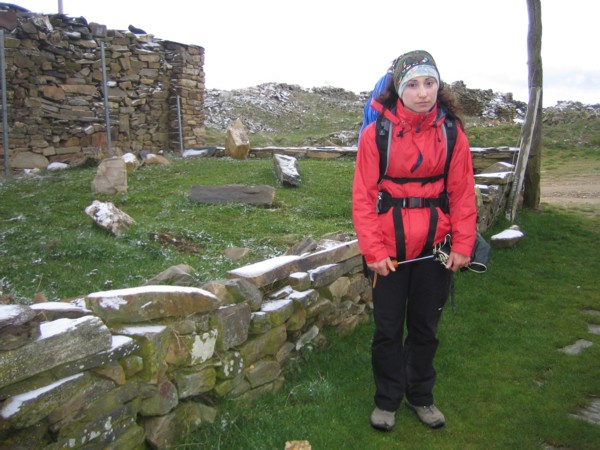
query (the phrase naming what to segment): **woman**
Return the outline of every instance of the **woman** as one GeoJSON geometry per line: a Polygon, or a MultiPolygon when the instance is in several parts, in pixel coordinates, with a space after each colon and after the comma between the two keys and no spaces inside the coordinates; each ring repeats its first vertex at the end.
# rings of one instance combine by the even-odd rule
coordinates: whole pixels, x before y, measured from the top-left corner
{"type": "Polygon", "coordinates": [[[403,398],[409,408],[414,410],[421,421],[432,429],[445,425],[445,417],[435,405],[432,393],[436,378],[433,360],[438,344],[436,330],[449,290],[452,273],[468,266],[476,235],[476,207],[473,172],[469,145],[451,97],[444,91],[434,59],[428,52],[417,50],[402,55],[396,60],[392,78],[386,90],[371,106],[391,122],[391,139],[386,176],[380,182],[379,153],[376,142],[376,123],[370,124],[362,133],[359,143],[353,187],[353,220],[360,248],[372,278],[375,328],[372,346],[372,367],[375,383],[375,408],[371,416],[371,426],[381,430],[391,430],[395,423],[395,414],[403,398]],[[442,176],[446,159],[446,144],[444,122],[448,117],[460,124],[446,180],[442,176]],[[431,241],[434,245],[443,242],[447,234],[451,234],[451,251],[445,265],[431,258],[397,265],[432,252],[431,241]],[[377,199],[387,198],[388,207],[382,208],[377,199]]]}

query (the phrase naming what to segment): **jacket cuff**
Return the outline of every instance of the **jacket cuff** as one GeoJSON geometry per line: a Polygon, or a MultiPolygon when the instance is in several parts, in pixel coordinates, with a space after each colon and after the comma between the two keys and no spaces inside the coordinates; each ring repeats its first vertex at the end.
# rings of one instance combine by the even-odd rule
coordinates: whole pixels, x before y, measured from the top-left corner
{"type": "Polygon", "coordinates": [[[374,263],[383,260],[389,256],[385,250],[382,250],[382,251],[374,253],[374,254],[365,255],[365,259],[368,265],[369,264],[374,263]]]}
{"type": "Polygon", "coordinates": [[[459,244],[453,243],[452,246],[451,251],[457,253],[461,254],[465,256],[471,257],[473,248],[471,246],[464,244],[459,244]]]}

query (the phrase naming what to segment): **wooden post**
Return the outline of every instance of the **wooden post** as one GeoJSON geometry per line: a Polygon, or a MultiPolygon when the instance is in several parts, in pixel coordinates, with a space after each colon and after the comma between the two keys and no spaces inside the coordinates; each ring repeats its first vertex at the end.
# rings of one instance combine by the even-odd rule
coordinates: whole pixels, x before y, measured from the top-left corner
{"type": "Polygon", "coordinates": [[[530,99],[533,98],[533,102],[530,100],[527,111],[526,118],[522,133],[520,148],[515,169],[515,179],[512,185],[508,201],[509,208],[507,214],[507,218],[510,222],[514,222],[520,201],[528,161],[532,146],[532,143],[535,129],[534,125],[537,120],[538,105],[541,100],[541,87],[533,88],[530,92],[530,99]]]}
{"type": "Polygon", "coordinates": [[[541,39],[542,35],[541,4],[540,0],[527,0],[527,4],[529,19],[529,24],[527,45],[528,51],[528,71],[529,99],[527,113],[521,136],[521,143],[514,181],[509,198],[506,215],[509,221],[514,222],[516,218],[516,214],[523,192],[523,206],[531,208],[538,208],[540,200],[541,158],[542,149],[541,132],[542,121],[543,73],[541,55],[541,39]]]}

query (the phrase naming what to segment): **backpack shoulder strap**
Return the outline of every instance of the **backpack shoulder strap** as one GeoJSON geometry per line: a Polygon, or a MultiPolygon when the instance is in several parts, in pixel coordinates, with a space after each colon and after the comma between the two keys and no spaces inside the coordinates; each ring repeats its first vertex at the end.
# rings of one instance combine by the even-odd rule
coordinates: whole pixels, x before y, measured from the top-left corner
{"type": "Polygon", "coordinates": [[[446,189],[447,179],[449,168],[453,153],[457,137],[457,125],[455,120],[448,117],[444,122],[444,126],[446,137],[447,150],[447,154],[444,171],[444,190],[446,189]]]}
{"type": "MultiPolygon", "coordinates": [[[[379,153],[379,178],[378,182],[381,182],[388,169],[389,159],[390,140],[392,126],[391,122],[381,114],[379,114],[376,120],[376,142],[379,153]]],[[[391,112],[396,112],[393,108],[391,112]]]]}

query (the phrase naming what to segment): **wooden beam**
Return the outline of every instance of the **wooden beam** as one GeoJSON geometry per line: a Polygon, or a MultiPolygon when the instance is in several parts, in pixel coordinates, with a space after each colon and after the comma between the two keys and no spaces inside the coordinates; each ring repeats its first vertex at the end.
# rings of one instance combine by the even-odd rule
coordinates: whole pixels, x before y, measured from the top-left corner
{"type": "Polygon", "coordinates": [[[542,91],[542,87],[532,87],[530,90],[530,99],[533,99],[528,106],[525,123],[521,137],[520,151],[519,152],[515,169],[515,180],[512,186],[508,202],[507,215],[507,219],[512,223],[516,220],[516,213],[520,201],[523,184],[532,143],[535,126],[537,120],[538,108],[541,99],[542,91]]]}

